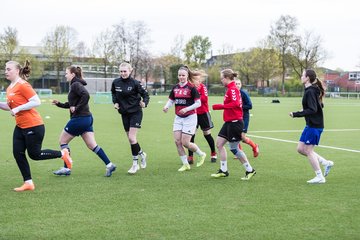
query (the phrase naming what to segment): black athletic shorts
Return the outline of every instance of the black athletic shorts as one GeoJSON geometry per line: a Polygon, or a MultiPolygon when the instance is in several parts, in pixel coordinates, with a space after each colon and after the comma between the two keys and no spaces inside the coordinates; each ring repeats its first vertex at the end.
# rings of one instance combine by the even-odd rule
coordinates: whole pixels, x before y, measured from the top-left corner
{"type": "Polygon", "coordinates": [[[197,125],[197,129],[200,125],[201,130],[205,131],[210,129],[214,127],[213,123],[211,119],[211,116],[209,112],[202,114],[198,114],[197,117],[198,124],[197,125]]]}
{"type": "Polygon", "coordinates": [[[218,135],[220,137],[224,138],[229,142],[237,142],[241,141],[241,134],[243,130],[244,125],[242,120],[237,120],[239,121],[231,122],[225,122],[222,127],[218,135]]]}
{"type": "Polygon", "coordinates": [[[135,128],[141,128],[141,124],[143,115],[143,112],[141,111],[136,111],[138,112],[131,113],[121,114],[122,118],[123,126],[126,132],[128,132],[130,128],[130,127],[135,128]]]}

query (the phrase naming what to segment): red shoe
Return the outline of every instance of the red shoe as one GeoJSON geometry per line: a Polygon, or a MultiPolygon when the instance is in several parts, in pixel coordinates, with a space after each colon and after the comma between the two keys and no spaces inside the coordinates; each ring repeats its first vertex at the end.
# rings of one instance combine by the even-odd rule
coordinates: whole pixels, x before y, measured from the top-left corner
{"type": "Polygon", "coordinates": [[[35,189],[35,185],[32,183],[30,183],[24,182],[24,184],[20,187],[12,189],[17,192],[30,191],[36,190],[35,189]]]}
{"type": "Polygon", "coordinates": [[[216,152],[212,152],[211,155],[211,162],[214,163],[216,162],[217,158],[217,153],[216,152]]]}
{"type": "Polygon", "coordinates": [[[253,148],[253,154],[254,158],[258,157],[259,153],[259,146],[257,143],[255,148],[253,148]]]}
{"type": "Polygon", "coordinates": [[[188,156],[188,162],[189,164],[193,164],[194,163],[193,156],[188,156]]]}
{"type": "Polygon", "coordinates": [[[61,150],[62,154],[62,157],[61,157],[65,163],[67,167],[67,168],[71,169],[72,167],[72,160],[70,156],[69,152],[67,148],[65,148],[61,150]]]}

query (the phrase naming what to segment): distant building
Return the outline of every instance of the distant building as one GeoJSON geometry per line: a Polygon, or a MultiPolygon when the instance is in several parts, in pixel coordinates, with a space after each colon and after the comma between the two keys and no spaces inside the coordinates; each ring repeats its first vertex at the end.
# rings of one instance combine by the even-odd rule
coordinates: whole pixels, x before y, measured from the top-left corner
{"type": "Polygon", "coordinates": [[[328,89],[328,91],[356,91],[356,92],[360,91],[360,71],[340,72],[330,70],[326,70],[324,74],[324,81],[327,85],[328,89]]]}
{"type": "MultiPolygon", "coordinates": [[[[113,79],[119,76],[118,66],[105,66],[101,64],[102,60],[101,58],[97,58],[79,57],[74,56],[64,60],[64,67],[70,65],[76,65],[81,67],[83,71],[85,78],[98,79],[111,78],[113,79]]],[[[36,59],[40,62],[44,63],[44,70],[41,75],[38,79],[34,79],[33,83],[33,87],[38,88],[49,88],[56,87],[56,73],[54,64],[51,63],[49,57],[42,53],[42,47],[36,46],[20,46],[15,50],[15,54],[19,54],[23,51],[30,55],[36,59]]],[[[65,68],[60,71],[61,80],[60,84],[63,90],[67,91],[68,87],[64,76],[65,74],[65,68]]],[[[105,88],[103,89],[106,91],[110,91],[110,88],[108,88],[108,84],[104,84],[105,88]]]]}

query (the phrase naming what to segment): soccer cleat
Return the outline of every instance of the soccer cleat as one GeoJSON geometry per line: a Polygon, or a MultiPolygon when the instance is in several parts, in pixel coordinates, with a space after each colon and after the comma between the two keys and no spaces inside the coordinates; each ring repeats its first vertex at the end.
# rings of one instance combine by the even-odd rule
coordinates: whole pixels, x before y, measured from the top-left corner
{"type": "Polygon", "coordinates": [[[116,165],[115,165],[111,163],[111,166],[110,167],[106,167],[106,170],[105,177],[110,177],[112,174],[116,169],[117,168],[116,165]]]}
{"type": "Polygon", "coordinates": [[[36,190],[35,189],[35,185],[32,183],[30,183],[24,182],[24,184],[20,187],[12,189],[17,192],[30,191],[36,190]]]}
{"type": "Polygon", "coordinates": [[[60,169],[56,171],[53,171],[53,174],[60,176],[69,176],[71,174],[71,170],[68,168],[63,167],[63,168],[60,169]]]}
{"type": "Polygon", "coordinates": [[[128,171],[129,174],[135,174],[139,169],[139,165],[137,164],[133,164],[132,166],[128,171]]]}
{"type": "Polygon", "coordinates": [[[214,163],[215,163],[217,159],[217,155],[216,152],[212,152],[214,153],[211,153],[211,162],[214,163]]]}
{"type": "Polygon", "coordinates": [[[332,161],[328,161],[328,164],[325,165],[324,172],[324,177],[328,176],[329,173],[331,169],[334,165],[334,162],[332,161]]]}
{"type": "Polygon", "coordinates": [[[223,172],[220,168],[217,173],[213,174],[211,174],[211,177],[216,178],[228,177],[229,175],[228,171],[224,172],[223,172]]]}
{"type": "Polygon", "coordinates": [[[205,161],[206,156],[205,152],[204,155],[200,156],[197,157],[199,158],[196,165],[198,167],[199,167],[203,165],[205,161]]]}
{"type": "Polygon", "coordinates": [[[312,179],[308,181],[307,182],[307,183],[312,184],[318,184],[325,183],[326,181],[324,177],[321,177],[317,176],[312,179]]]}
{"type": "Polygon", "coordinates": [[[61,159],[62,158],[68,168],[71,169],[72,167],[72,160],[70,156],[69,152],[67,148],[65,148],[61,150],[62,155],[61,159]]]}
{"type": "Polygon", "coordinates": [[[147,155],[144,151],[141,155],[140,153],[141,158],[140,167],[143,169],[145,169],[147,165],[146,159],[147,157],[147,155]]]}
{"type": "Polygon", "coordinates": [[[194,163],[193,156],[188,156],[188,163],[191,165],[194,163]]]}
{"type": "Polygon", "coordinates": [[[189,171],[191,168],[189,164],[183,164],[181,168],[178,169],[179,172],[189,171]]]}
{"type": "Polygon", "coordinates": [[[254,149],[253,147],[253,154],[254,158],[258,157],[259,153],[259,146],[257,143],[254,149]]]}
{"type": "Polygon", "coordinates": [[[255,169],[254,169],[250,172],[246,171],[245,176],[246,177],[242,177],[241,180],[245,180],[246,181],[251,179],[256,173],[255,169]]]}

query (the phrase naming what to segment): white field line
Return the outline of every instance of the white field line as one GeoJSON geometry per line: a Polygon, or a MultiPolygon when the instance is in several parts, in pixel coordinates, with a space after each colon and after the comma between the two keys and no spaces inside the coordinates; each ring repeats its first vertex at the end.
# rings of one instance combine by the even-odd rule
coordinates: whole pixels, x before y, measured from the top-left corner
{"type": "MultiPolygon", "coordinates": [[[[260,136],[252,135],[248,134],[247,136],[253,137],[256,138],[271,140],[276,141],[282,142],[293,143],[297,144],[299,142],[295,141],[287,140],[275,138],[260,136]]],[[[338,150],[351,152],[360,153],[360,150],[356,150],[343,148],[329,146],[323,145],[318,145],[318,147],[325,148],[333,149],[338,150]]]]}
{"type": "MultiPolygon", "coordinates": [[[[301,132],[304,130],[262,130],[264,131],[261,130],[257,131],[251,131],[251,133],[284,133],[297,132],[301,132]]],[[[343,132],[352,131],[360,131],[360,129],[324,129],[324,132],[341,132],[345,131],[343,132]]]]}

